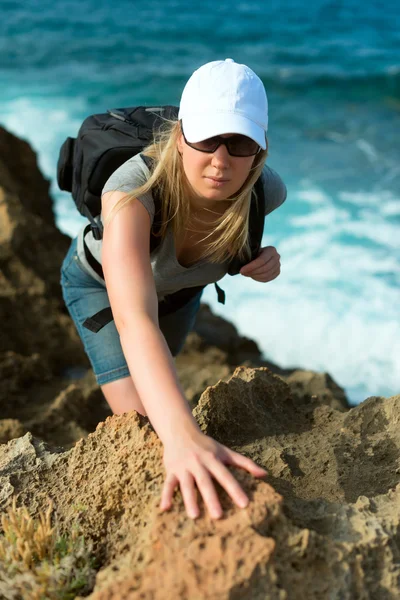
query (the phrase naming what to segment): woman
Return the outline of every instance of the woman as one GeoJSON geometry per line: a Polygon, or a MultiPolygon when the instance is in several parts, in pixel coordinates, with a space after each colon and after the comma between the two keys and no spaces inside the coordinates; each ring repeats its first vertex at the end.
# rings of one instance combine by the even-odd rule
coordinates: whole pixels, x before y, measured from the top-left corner
{"type": "MultiPolygon", "coordinates": [[[[192,518],[198,517],[195,482],[213,519],[221,518],[222,510],[211,476],[223,486],[238,506],[245,507],[249,501],[235,478],[225,466],[229,464],[246,469],[255,476],[265,476],[266,472],[252,461],[203,434],[193,417],[176,373],[173,357],[177,355],[193,325],[200,303],[201,292],[173,313],[158,318],[158,302],[176,290],[214,283],[226,274],[229,261],[233,255],[247,256],[248,217],[252,187],[262,175],[267,201],[266,214],[277,207],[286,199],[286,187],[275,172],[264,165],[267,154],[268,103],[263,83],[252,70],[229,59],[205,64],[194,72],[184,88],[177,122],[168,121],[153,143],[142,154],[154,159],[152,172],[140,154],[129,160],[113,173],[103,189],[101,218],[104,228],[102,240],[94,240],[88,233],[85,241],[102,264],[104,281],[93,271],[85,257],[82,230],[74,240],[63,263],[61,281],[65,302],[80,335],[100,386],[114,414],[135,410],[148,417],[164,446],[164,463],[166,474],[160,506],[162,510],[170,508],[174,490],[179,484],[188,515],[192,518]],[[153,191],[156,185],[162,199],[163,222],[160,245],[150,254],[149,243],[154,214],[153,191]],[[86,317],[110,305],[115,319],[96,334],[82,327],[86,317]]],[[[242,274],[262,282],[273,280],[280,272],[279,256],[275,248],[267,247],[241,270],[242,274]]]]}

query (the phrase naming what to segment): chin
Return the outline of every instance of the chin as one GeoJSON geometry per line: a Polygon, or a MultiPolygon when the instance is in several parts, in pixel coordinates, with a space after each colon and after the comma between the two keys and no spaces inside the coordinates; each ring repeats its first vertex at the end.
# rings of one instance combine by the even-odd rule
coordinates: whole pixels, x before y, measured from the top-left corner
{"type": "Polygon", "coordinates": [[[215,199],[226,199],[231,193],[224,185],[221,189],[210,187],[203,188],[199,195],[204,198],[215,199]]]}

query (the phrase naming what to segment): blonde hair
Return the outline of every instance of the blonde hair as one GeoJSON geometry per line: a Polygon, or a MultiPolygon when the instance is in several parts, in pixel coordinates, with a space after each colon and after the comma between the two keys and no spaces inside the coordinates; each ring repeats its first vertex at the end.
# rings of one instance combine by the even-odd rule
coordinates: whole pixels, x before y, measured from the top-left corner
{"type": "MultiPolygon", "coordinates": [[[[164,239],[168,223],[172,221],[173,232],[175,241],[180,240],[188,229],[190,218],[190,205],[188,201],[188,185],[177,143],[181,132],[180,121],[165,119],[159,129],[155,132],[153,142],[143,150],[142,154],[154,159],[154,167],[148,179],[143,185],[132,190],[117,203],[105,220],[104,225],[108,223],[123,206],[151,190],[155,185],[162,203],[161,211],[162,219],[161,228],[157,235],[164,239]]],[[[255,183],[261,174],[268,152],[268,143],[267,150],[262,150],[256,155],[248,176],[239,191],[229,198],[230,204],[224,213],[216,218],[211,224],[212,231],[202,241],[213,235],[215,241],[205,244],[205,248],[198,260],[205,259],[212,263],[220,263],[236,255],[241,259],[250,259],[250,250],[248,239],[249,216],[252,190],[255,183]]]]}

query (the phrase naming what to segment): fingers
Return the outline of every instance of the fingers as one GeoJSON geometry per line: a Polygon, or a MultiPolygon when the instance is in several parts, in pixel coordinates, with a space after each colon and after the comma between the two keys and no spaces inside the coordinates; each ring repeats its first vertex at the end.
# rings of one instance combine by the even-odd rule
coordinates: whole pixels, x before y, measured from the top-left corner
{"type": "MultiPolygon", "coordinates": [[[[280,255],[275,248],[273,248],[271,253],[267,254],[264,254],[263,258],[264,258],[263,264],[266,265],[271,265],[278,261],[279,262],[281,257],[280,255]]],[[[260,265],[256,265],[256,268],[263,266],[262,264],[260,265]]]]}
{"type": "Polygon", "coordinates": [[[193,519],[197,518],[199,515],[199,510],[197,504],[197,496],[194,484],[193,474],[187,471],[182,475],[180,483],[181,483],[181,491],[183,498],[186,511],[189,517],[193,519]]]}
{"type": "Polygon", "coordinates": [[[229,458],[225,460],[225,464],[229,464],[243,469],[249,471],[253,475],[257,477],[262,477],[267,475],[267,471],[261,467],[257,465],[254,461],[226,447],[227,457],[229,458]]]}
{"type": "Polygon", "coordinates": [[[268,267],[269,269],[273,268],[275,264],[280,264],[280,255],[275,248],[271,246],[263,248],[259,256],[248,264],[241,268],[240,272],[242,275],[251,277],[258,272],[264,270],[268,267]]]}
{"type": "Polygon", "coordinates": [[[255,279],[262,281],[268,281],[273,279],[279,275],[281,266],[279,259],[277,261],[274,256],[274,260],[263,263],[262,265],[256,268],[252,268],[250,271],[241,272],[242,275],[255,279]]]}
{"type": "Polygon", "coordinates": [[[212,518],[219,519],[222,515],[222,510],[218,496],[210,475],[211,474],[227,492],[237,506],[244,509],[249,503],[249,499],[238,482],[230,471],[226,468],[226,464],[231,464],[242,468],[248,471],[255,476],[261,477],[267,475],[267,471],[259,466],[252,460],[240,454],[225,448],[228,452],[227,457],[224,464],[218,460],[210,460],[207,464],[207,469],[200,464],[194,473],[197,485],[212,518]]]}
{"type": "Polygon", "coordinates": [[[259,276],[260,276],[273,273],[280,270],[280,263],[276,263],[271,266],[265,265],[262,267],[252,271],[249,276],[253,277],[254,275],[259,276]]]}
{"type": "Polygon", "coordinates": [[[214,477],[226,491],[239,508],[245,508],[250,501],[238,482],[226,467],[221,462],[216,462],[209,466],[209,468],[214,477]]]}
{"type": "MultiPolygon", "coordinates": [[[[203,498],[204,502],[207,507],[211,517],[214,519],[219,519],[223,514],[220,502],[215,488],[209,473],[202,465],[198,465],[194,474],[196,479],[196,483],[203,498]]],[[[211,470],[209,466],[207,467],[211,470]]]]}
{"type": "Polygon", "coordinates": [[[210,515],[214,519],[219,519],[223,514],[221,505],[212,478],[213,476],[226,491],[237,505],[242,508],[248,505],[249,500],[239,483],[225,465],[233,465],[248,471],[257,478],[267,475],[267,471],[248,458],[224,446],[220,445],[221,452],[219,458],[209,457],[204,464],[197,462],[177,476],[172,473],[166,477],[161,498],[160,509],[165,510],[171,507],[174,490],[179,483],[186,511],[189,517],[195,520],[199,515],[199,511],[195,483],[199,490],[210,515]]]}
{"type": "Polygon", "coordinates": [[[197,500],[197,495],[194,483],[194,478],[211,517],[218,520],[222,515],[222,509],[215,489],[210,476],[205,468],[200,465],[198,465],[194,474],[186,470],[179,480],[176,476],[171,475],[165,481],[160,504],[160,509],[163,510],[170,508],[175,487],[180,483],[181,492],[183,499],[186,511],[189,517],[194,519],[199,516],[199,512],[197,500]]]}
{"type": "Polygon", "coordinates": [[[280,267],[278,267],[273,270],[261,270],[256,273],[252,273],[252,274],[248,276],[254,279],[254,280],[262,282],[266,282],[274,280],[280,273],[280,267]]]}
{"type": "Polygon", "coordinates": [[[173,496],[174,490],[179,482],[179,480],[172,474],[169,476],[167,476],[164,485],[161,498],[160,507],[161,510],[166,510],[170,508],[173,496]]]}

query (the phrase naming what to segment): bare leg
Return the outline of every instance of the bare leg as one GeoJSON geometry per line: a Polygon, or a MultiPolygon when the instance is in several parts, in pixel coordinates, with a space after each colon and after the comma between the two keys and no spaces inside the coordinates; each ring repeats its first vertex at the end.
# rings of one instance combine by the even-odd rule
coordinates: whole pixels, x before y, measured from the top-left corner
{"type": "Polygon", "coordinates": [[[102,385],[101,389],[113,413],[119,415],[134,410],[147,417],[147,414],[134,385],[131,375],[106,384],[102,385]]]}

